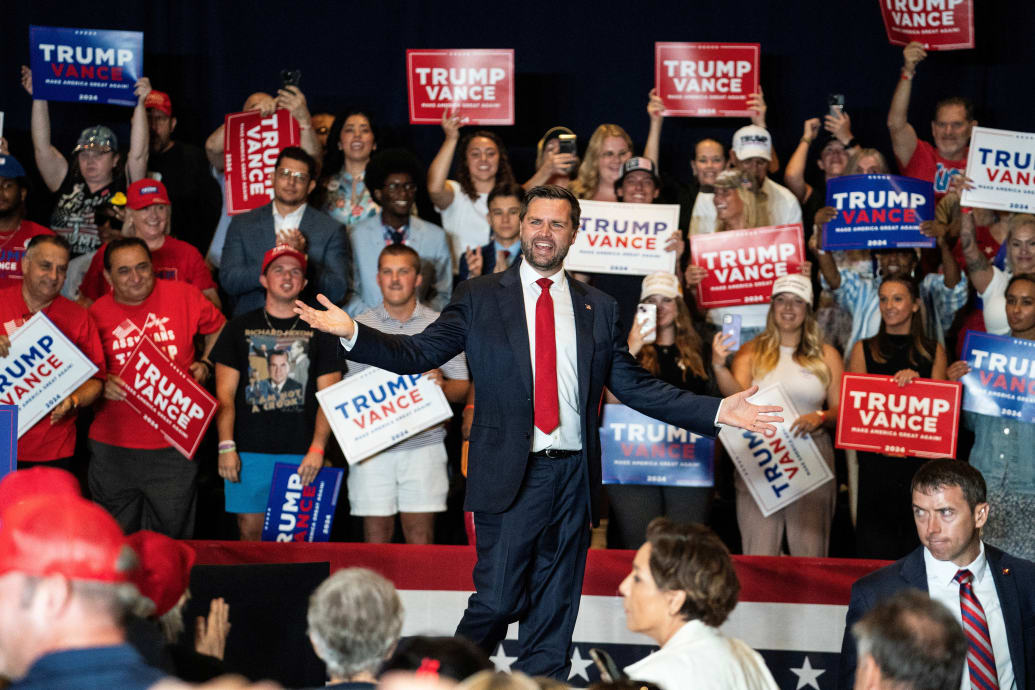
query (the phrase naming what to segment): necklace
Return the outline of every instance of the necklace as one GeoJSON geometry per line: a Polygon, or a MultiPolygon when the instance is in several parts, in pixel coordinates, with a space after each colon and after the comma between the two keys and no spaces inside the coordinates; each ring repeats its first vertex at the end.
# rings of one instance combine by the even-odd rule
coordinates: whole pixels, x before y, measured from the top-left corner
{"type": "Polygon", "coordinates": [[[271,322],[268,312],[263,308],[263,314],[267,324],[271,331],[279,331],[284,330],[285,332],[294,330],[299,320],[300,316],[297,316],[291,326],[287,329],[279,329],[274,327],[271,322]]]}

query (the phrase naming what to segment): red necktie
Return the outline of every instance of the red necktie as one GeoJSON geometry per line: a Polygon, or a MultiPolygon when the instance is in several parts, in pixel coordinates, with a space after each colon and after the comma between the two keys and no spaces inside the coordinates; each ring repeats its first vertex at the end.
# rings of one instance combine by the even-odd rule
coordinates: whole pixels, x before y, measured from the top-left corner
{"type": "Polygon", "coordinates": [[[553,300],[550,294],[552,282],[549,278],[542,278],[536,281],[542,290],[536,305],[535,330],[535,354],[534,413],[535,427],[547,434],[552,432],[559,426],[559,411],[557,381],[557,362],[553,300]]]}
{"type": "Polygon", "coordinates": [[[972,585],[973,575],[969,570],[961,569],[953,579],[960,585],[960,602],[963,627],[968,640],[967,660],[971,687],[975,690],[995,689],[999,687],[996,666],[986,617],[982,606],[974,593],[972,585]]]}

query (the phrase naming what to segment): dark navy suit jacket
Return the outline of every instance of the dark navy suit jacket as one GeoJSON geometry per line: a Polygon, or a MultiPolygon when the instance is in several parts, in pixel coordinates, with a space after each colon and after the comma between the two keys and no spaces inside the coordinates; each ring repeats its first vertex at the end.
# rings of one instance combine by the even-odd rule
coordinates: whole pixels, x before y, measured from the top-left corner
{"type": "MultiPolygon", "coordinates": [[[[1035,688],[1035,573],[1035,563],[1009,555],[985,543],[985,554],[996,588],[1004,619],[1012,664],[1018,690],[1035,688]]],[[[853,585],[840,658],[838,687],[847,690],[853,687],[857,662],[856,643],[850,629],[864,614],[884,599],[903,589],[913,588],[927,593],[927,578],[922,546],[905,557],[860,579],[853,585]]]]}
{"type": "MultiPolygon", "coordinates": [[[[533,381],[519,259],[506,272],[486,274],[460,283],[440,317],[421,334],[413,336],[387,335],[361,326],[349,359],[372,364],[399,373],[421,373],[437,367],[464,350],[477,393],[470,439],[466,510],[500,513],[510,508],[522,485],[533,437],[533,381]]],[[[650,416],[701,435],[714,436],[719,399],[686,392],[655,379],[628,354],[625,329],[620,325],[615,299],[568,276],[576,326],[577,363],[584,471],[594,520],[601,481],[599,415],[603,389],[606,385],[623,403],[650,416]]]]}

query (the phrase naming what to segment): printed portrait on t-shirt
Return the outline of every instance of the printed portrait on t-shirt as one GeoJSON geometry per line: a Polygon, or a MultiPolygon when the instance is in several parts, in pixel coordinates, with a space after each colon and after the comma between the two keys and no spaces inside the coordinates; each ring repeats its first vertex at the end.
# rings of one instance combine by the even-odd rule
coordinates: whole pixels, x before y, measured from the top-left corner
{"type": "Polygon", "coordinates": [[[101,243],[98,232],[96,211],[98,207],[108,201],[110,190],[106,188],[95,194],[91,194],[85,184],[80,182],[65,190],[59,190],[59,196],[50,220],[50,225],[55,231],[64,236],[71,246],[73,258],[91,252],[99,247],[101,243]]]}
{"type": "Polygon", "coordinates": [[[248,345],[248,385],[245,391],[245,403],[250,405],[252,412],[264,411],[303,412],[309,375],[309,353],[311,333],[295,331],[273,335],[268,331],[261,332],[246,331],[245,335],[248,345]]]}

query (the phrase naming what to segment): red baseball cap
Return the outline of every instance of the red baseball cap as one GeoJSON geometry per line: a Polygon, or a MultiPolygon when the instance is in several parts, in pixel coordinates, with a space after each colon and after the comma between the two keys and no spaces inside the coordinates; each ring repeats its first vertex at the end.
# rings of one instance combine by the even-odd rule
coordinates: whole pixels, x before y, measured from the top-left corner
{"type": "Polygon", "coordinates": [[[139,210],[155,204],[171,205],[166,188],[162,182],[149,178],[144,178],[131,184],[127,192],[128,200],[128,205],[131,209],[139,210]]]}
{"type": "Polygon", "coordinates": [[[0,535],[0,575],[15,572],[44,577],[59,574],[69,579],[120,583],[128,581],[128,572],[117,565],[126,542],[122,530],[111,515],[95,503],[79,498],[38,495],[17,503],[4,512],[0,535]]]}
{"type": "Polygon", "coordinates": [[[74,475],[62,469],[41,466],[24,469],[7,474],[0,482],[0,513],[20,502],[32,497],[41,495],[59,497],[81,497],[80,485],[74,475]]]}
{"type": "Polygon", "coordinates": [[[134,549],[140,560],[140,566],[130,574],[130,579],[143,596],[151,600],[156,605],[154,616],[162,616],[174,607],[188,588],[190,579],[190,572],[196,558],[195,551],[188,545],[161,534],[146,529],[129,535],[126,539],[127,544],[134,549]]]}
{"type": "Polygon", "coordinates": [[[283,256],[293,256],[300,262],[302,270],[305,271],[307,267],[307,259],[306,255],[288,244],[279,244],[266,252],[263,259],[261,271],[261,275],[265,274],[268,267],[272,262],[283,256]]]}
{"type": "Polygon", "coordinates": [[[166,114],[167,116],[172,117],[172,107],[171,100],[167,93],[158,90],[152,89],[146,98],[144,104],[146,109],[156,109],[166,114]]]}

